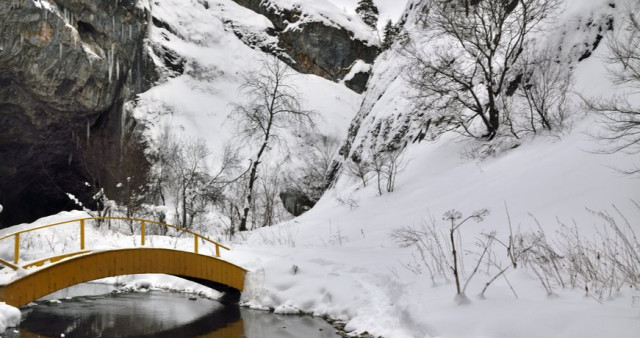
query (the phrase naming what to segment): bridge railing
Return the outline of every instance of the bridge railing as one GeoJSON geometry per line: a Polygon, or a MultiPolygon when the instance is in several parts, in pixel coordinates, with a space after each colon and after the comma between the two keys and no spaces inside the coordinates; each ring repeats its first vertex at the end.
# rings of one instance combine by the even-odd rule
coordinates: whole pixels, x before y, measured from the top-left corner
{"type": "MultiPolygon", "coordinates": [[[[193,253],[199,253],[199,243],[200,239],[211,243],[215,245],[216,257],[220,257],[220,248],[230,250],[230,248],[207,237],[187,229],[164,223],[146,219],[119,217],[87,217],[89,218],[75,219],[56,223],[19,231],[0,237],[0,242],[8,238],[14,237],[14,256],[13,263],[0,259],[0,264],[15,270],[19,269],[18,265],[20,252],[20,242],[21,234],[23,234],[57,226],[78,222],[80,235],[79,237],[80,245],[80,253],[85,252],[85,228],[87,221],[96,220],[113,220],[132,221],[140,223],[140,244],[145,247],[146,227],[149,223],[177,230],[194,236],[194,242],[193,253]]],[[[67,257],[74,254],[66,254],[58,257],[67,257]]]]}

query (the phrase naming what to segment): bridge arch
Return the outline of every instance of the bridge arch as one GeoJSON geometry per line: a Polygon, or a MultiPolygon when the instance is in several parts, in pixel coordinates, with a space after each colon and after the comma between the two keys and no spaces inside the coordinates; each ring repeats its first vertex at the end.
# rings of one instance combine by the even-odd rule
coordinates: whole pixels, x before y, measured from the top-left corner
{"type": "Polygon", "coordinates": [[[84,253],[43,267],[16,280],[0,288],[0,299],[10,305],[20,307],[51,293],[74,285],[102,278],[133,274],[157,273],[172,275],[196,282],[225,293],[221,302],[237,302],[244,287],[244,281],[246,270],[233,264],[217,258],[189,252],[169,249],[143,248],[128,248],[84,253]]]}

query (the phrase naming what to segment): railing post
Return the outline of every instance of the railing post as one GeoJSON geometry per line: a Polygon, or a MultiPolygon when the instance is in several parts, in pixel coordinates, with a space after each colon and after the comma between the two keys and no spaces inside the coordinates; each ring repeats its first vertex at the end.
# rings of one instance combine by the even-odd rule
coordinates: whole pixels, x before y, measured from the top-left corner
{"type": "Polygon", "coordinates": [[[83,250],[85,249],[85,221],[86,220],[82,219],[80,221],[80,249],[83,250]]]}
{"type": "Polygon", "coordinates": [[[145,246],[145,222],[143,219],[141,222],[141,245],[144,246],[145,246]]]}
{"type": "Polygon", "coordinates": [[[14,264],[17,264],[19,259],[19,255],[20,239],[20,233],[16,233],[15,235],[14,252],[14,264]]]}
{"type": "Polygon", "coordinates": [[[220,257],[220,249],[218,244],[216,242],[215,246],[216,252],[216,257],[220,257]]]}
{"type": "Polygon", "coordinates": [[[196,235],[194,237],[195,241],[194,242],[194,251],[197,255],[198,253],[198,237],[200,236],[196,235]]]}

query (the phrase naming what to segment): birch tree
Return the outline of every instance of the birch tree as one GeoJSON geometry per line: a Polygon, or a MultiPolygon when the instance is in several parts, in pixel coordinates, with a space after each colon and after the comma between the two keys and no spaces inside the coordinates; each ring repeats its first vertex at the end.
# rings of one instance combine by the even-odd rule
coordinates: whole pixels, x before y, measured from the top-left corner
{"type": "Polygon", "coordinates": [[[250,165],[246,199],[239,225],[239,231],[246,231],[248,217],[255,199],[254,192],[261,164],[265,159],[269,148],[280,140],[283,132],[288,129],[299,128],[310,128],[314,123],[314,112],[302,109],[300,96],[296,88],[291,81],[295,73],[287,66],[273,56],[263,60],[260,69],[247,76],[241,90],[248,99],[248,103],[236,105],[230,115],[238,122],[240,135],[255,144],[257,148],[250,165]]]}

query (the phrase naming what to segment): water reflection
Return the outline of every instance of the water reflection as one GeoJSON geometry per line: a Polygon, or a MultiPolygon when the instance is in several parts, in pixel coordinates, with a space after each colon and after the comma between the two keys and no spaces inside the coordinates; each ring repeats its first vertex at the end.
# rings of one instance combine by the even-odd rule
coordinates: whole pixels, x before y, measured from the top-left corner
{"type": "MultiPolygon", "coordinates": [[[[97,296],[83,296],[65,299],[88,290],[70,290],[47,297],[47,299],[62,299],[61,303],[42,300],[35,306],[22,308],[23,318],[19,332],[15,334],[10,328],[4,335],[10,337],[60,337],[62,333],[67,337],[195,337],[240,338],[310,337],[331,338],[339,337],[331,326],[321,320],[312,317],[282,316],[230,306],[225,306],[215,301],[201,298],[192,301],[189,295],[177,293],[157,292],[109,294],[97,296]]],[[[103,286],[87,284],[93,293],[103,286]]]]}
{"type": "Polygon", "coordinates": [[[238,337],[249,337],[254,338],[265,337],[294,338],[307,337],[330,338],[341,337],[335,333],[335,329],[324,321],[310,316],[292,316],[276,315],[261,311],[245,310],[241,310],[241,314],[244,325],[244,334],[238,337]]]}
{"type": "MultiPolygon", "coordinates": [[[[102,296],[80,297],[60,303],[46,303],[23,310],[24,320],[20,327],[39,334],[59,336],[62,332],[67,337],[191,337],[215,331],[241,319],[239,309],[235,307],[226,307],[214,301],[203,299],[191,301],[184,295],[159,292],[133,293],[102,296]]],[[[241,330],[237,330],[235,337],[241,337],[241,330]]]]}

